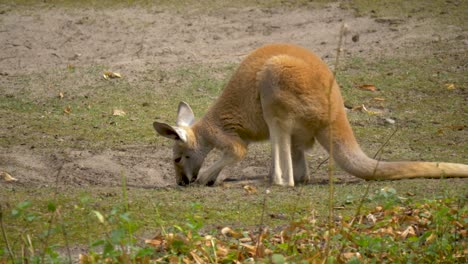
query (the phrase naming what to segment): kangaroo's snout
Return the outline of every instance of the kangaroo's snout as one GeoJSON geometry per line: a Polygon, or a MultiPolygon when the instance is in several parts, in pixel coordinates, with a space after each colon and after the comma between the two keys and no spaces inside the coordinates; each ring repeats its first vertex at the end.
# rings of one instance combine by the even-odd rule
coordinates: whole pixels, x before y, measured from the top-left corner
{"type": "Polygon", "coordinates": [[[180,186],[187,186],[193,183],[197,180],[197,175],[194,175],[190,180],[189,177],[185,174],[181,174],[180,176],[180,180],[176,183],[180,186]]]}

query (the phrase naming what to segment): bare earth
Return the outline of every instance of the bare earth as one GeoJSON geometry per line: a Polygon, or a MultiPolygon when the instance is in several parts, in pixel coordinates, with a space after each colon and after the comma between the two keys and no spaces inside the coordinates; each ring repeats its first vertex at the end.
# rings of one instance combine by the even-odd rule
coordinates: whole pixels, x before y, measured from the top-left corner
{"type": "MultiPolygon", "coordinates": [[[[334,57],[339,29],[344,21],[349,26],[350,32],[346,37],[346,55],[381,56],[406,56],[399,51],[401,47],[424,46],[424,43],[440,39],[452,39],[464,34],[463,29],[454,26],[440,32],[424,20],[406,19],[374,19],[367,17],[355,17],[350,10],[344,10],[335,5],[315,10],[306,9],[292,10],[279,8],[269,9],[254,8],[221,10],[202,14],[200,10],[189,12],[169,12],[158,9],[126,8],[100,10],[90,9],[39,8],[18,10],[0,5],[0,94],[4,96],[18,89],[26,89],[31,96],[57,96],[55,88],[41,86],[19,87],[15,81],[15,75],[29,73],[39,73],[69,64],[80,66],[104,64],[117,71],[126,72],[132,83],[138,83],[140,74],[150,67],[175,67],[188,63],[227,63],[238,62],[252,50],[266,43],[279,42],[289,42],[302,45],[314,51],[329,62],[334,57]]],[[[17,146],[9,149],[0,149],[0,171],[7,171],[19,180],[18,184],[26,186],[50,185],[54,183],[60,167],[60,183],[69,186],[107,186],[120,185],[122,174],[126,175],[129,185],[148,188],[174,185],[169,147],[124,146],[101,151],[88,151],[68,149],[55,151],[30,148],[26,146],[17,146]]],[[[269,157],[250,155],[247,159],[226,173],[225,177],[260,178],[267,174],[269,157]]],[[[72,90],[82,86],[71,83],[67,89],[72,90]]],[[[86,83],[90,80],[84,76],[80,82],[86,83]]],[[[341,175],[349,180],[351,176],[341,175]]]]}

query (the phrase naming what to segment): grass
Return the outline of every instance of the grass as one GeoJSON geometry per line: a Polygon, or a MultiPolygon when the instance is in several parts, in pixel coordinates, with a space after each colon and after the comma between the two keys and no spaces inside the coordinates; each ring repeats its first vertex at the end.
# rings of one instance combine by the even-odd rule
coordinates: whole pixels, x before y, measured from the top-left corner
{"type": "MultiPolygon", "coordinates": [[[[344,263],[372,263],[378,261],[401,263],[463,262],[463,258],[456,256],[465,245],[458,232],[457,224],[466,225],[468,184],[460,179],[436,179],[369,183],[369,194],[361,201],[368,184],[364,182],[335,184],[335,213],[339,229],[331,239],[327,234],[328,189],[325,185],[310,185],[292,189],[268,187],[271,192],[265,201],[266,186],[257,186],[257,193],[248,194],[242,187],[201,187],[148,189],[113,187],[76,188],[47,186],[33,188],[4,184],[0,185],[0,216],[5,236],[0,239],[0,263],[12,263],[7,246],[7,240],[17,263],[24,263],[24,257],[32,263],[67,263],[67,249],[77,247],[87,252],[91,263],[112,259],[115,263],[129,257],[135,262],[159,258],[167,263],[194,259],[193,252],[214,262],[216,254],[204,247],[208,234],[216,238],[209,243],[218,243],[218,249],[229,248],[234,256],[225,256],[226,262],[240,256],[273,263],[294,262],[313,257],[344,263]],[[374,226],[346,227],[354,218],[362,202],[361,216],[380,215],[374,209],[380,206],[397,220],[405,217],[395,213],[402,208],[420,210],[427,209],[431,216],[431,224],[424,227],[419,236],[402,239],[389,234],[376,236],[381,229],[390,226],[399,232],[407,228],[406,220],[396,223],[384,217],[374,226]],[[240,245],[238,240],[221,236],[220,229],[230,227],[248,237],[258,237],[259,226],[267,226],[271,229],[262,242],[272,255],[258,256],[240,245]],[[278,244],[278,236],[291,225],[296,225],[295,238],[278,244]],[[319,245],[333,240],[332,257],[324,256],[319,245]],[[167,243],[162,249],[144,245],[143,240],[155,237],[156,242],[167,243]],[[363,259],[357,258],[356,252],[360,253],[363,259]],[[263,210],[266,218],[261,220],[263,210]]],[[[129,146],[161,145],[166,142],[155,135],[150,123],[156,119],[172,122],[175,118],[177,103],[181,100],[188,101],[199,118],[218,94],[236,66],[232,64],[200,65],[187,64],[170,69],[150,68],[135,81],[128,75],[120,79],[104,80],[101,76],[107,65],[71,67],[46,72],[9,77],[0,94],[0,146],[6,149],[21,145],[49,150],[74,149],[101,149],[129,146]],[[124,110],[125,116],[113,116],[113,109],[124,110]],[[70,86],[78,79],[86,81],[79,87],[70,86]],[[19,89],[8,90],[10,83],[19,89]]],[[[368,154],[372,155],[395,128],[382,121],[386,118],[395,119],[400,129],[384,150],[384,160],[443,160],[466,163],[466,91],[465,56],[455,49],[446,51],[446,45],[457,47],[458,43],[429,43],[423,53],[408,49],[407,56],[370,58],[355,57],[346,59],[338,77],[348,106],[364,105],[383,114],[377,115],[354,111],[348,114],[360,143],[368,154]],[[373,84],[379,89],[373,93],[356,89],[361,84],[373,84]],[[386,99],[377,102],[376,97],[386,99]]],[[[421,1],[382,1],[355,1],[342,4],[354,8],[359,15],[386,16],[426,16],[440,10],[438,18],[446,24],[455,23],[465,27],[464,8],[452,8],[455,2],[433,1],[420,8],[421,1]]],[[[117,1],[78,1],[79,4],[101,7],[117,1]]],[[[276,7],[281,1],[263,1],[255,5],[276,7]]],[[[179,1],[172,4],[180,11],[189,1],[179,1]]],[[[73,7],[76,1],[60,1],[56,4],[73,7]]],[[[119,3],[148,5],[148,1],[128,1],[119,3]]],[[[226,2],[220,1],[211,5],[215,8],[226,2]]],[[[161,1],[161,6],[169,5],[169,1],[161,1]]],[[[256,246],[253,239],[249,245],[256,246]]]]}
{"type": "Polygon", "coordinates": [[[62,80],[42,78],[39,76],[55,76],[49,73],[42,73],[35,76],[19,76],[24,87],[45,86],[49,83],[55,83],[59,87],[56,92],[45,96],[38,96],[27,89],[19,94],[8,94],[0,97],[0,102],[2,118],[5,124],[9,124],[0,140],[0,146],[7,147],[20,144],[41,147],[101,148],[114,146],[118,144],[128,145],[137,144],[146,144],[155,141],[155,134],[151,124],[157,118],[167,121],[175,120],[176,108],[179,100],[191,98],[191,104],[195,112],[200,116],[222,88],[230,73],[233,69],[233,65],[229,64],[217,67],[211,66],[207,67],[195,65],[165,71],[151,72],[142,79],[155,80],[163,77],[169,79],[167,83],[159,84],[155,92],[154,82],[148,82],[138,87],[124,79],[105,80],[101,77],[104,67],[94,67],[90,69],[78,69],[72,72],[64,70],[60,73],[62,80]],[[94,76],[89,83],[69,91],[63,90],[67,83],[72,82],[78,78],[88,78],[94,76]],[[127,114],[123,116],[113,115],[114,109],[122,110],[127,114]],[[60,93],[64,94],[63,98],[59,98],[60,93]],[[217,74],[217,78],[209,77],[217,74]],[[141,123],[148,126],[141,127],[141,123]]]}
{"type": "Polygon", "coordinates": [[[399,18],[404,19],[411,18],[415,18],[419,20],[430,18],[439,21],[441,26],[450,25],[459,25],[466,29],[468,25],[466,19],[466,10],[468,7],[468,3],[465,1],[452,1],[436,0],[430,1],[418,0],[414,1],[396,0],[385,0],[381,1],[363,0],[353,0],[341,3],[341,6],[353,9],[358,16],[369,16],[378,18],[385,17],[399,18]]]}
{"type": "MultiPolygon", "coordinates": [[[[145,248],[141,241],[158,234],[157,230],[163,234],[171,233],[188,235],[192,231],[205,236],[210,234],[219,237],[221,228],[228,227],[246,232],[255,232],[257,225],[269,226],[277,230],[290,224],[314,217],[319,225],[325,221],[328,202],[322,197],[327,197],[329,191],[321,185],[310,185],[292,189],[272,187],[264,205],[264,195],[265,187],[259,187],[257,193],[247,194],[243,188],[225,188],[222,192],[212,188],[194,187],[187,189],[174,188],[154,190],[146,190],[118,188],[94,188],[88,191],[73,189],[50,191],[50,188],[26,189],[4,189],[7,200],[2,207],[3,221],[11,247],[16,256],[22,255],[21,248],[37,248],[31,252],[38,258],[43,253],[51,262],[56,256],[52,252],[64,252],[67,247],[66,243],[81,244],[87,252],[102,252],[102,247],[109,243],[116,248],[104,249],[109,251],[109,258],[113,253],[121,256],[122,252],[117,247],[121,244],[134,246],[141,250],[145,248]],[[262,223],[259,216],[266,208],[266,218],[262,223]],[[46,244],[48,248],[41,248],[46,244]]],[[[445,180],[413,180],[411,181],[379,182],[371,183],[369,194],[364,201],[362,212],[368,212],[379,206],[389,211],[397,210],[398,206],[416,206],[438,200],[450,200],[449,204],[457,205],[461,212],[468,210],[465,194],[468,190],[467,185],[450,183],[445,180]]],[[[355,215],[363,194],[366,183],[357,184],[339,184],[335,186],[336,194],[335,202],[336,210],[335,215],[344,221],[350,221],[355,215]]],[[[370,238],[363,234],[352,234],[360,237],[361,253],[368,256],[381,252],[377,243],[371,247],[365,245],[377,239],[379,243],[400,243],[393,241],[381,242],[385,237],[370,238]]],[[[269,246],[276,252],[284,254],[284,249],[269,246]]],[[[182,251],[177,256],[189,256],[188,252],[182,251]]],[[[317,236],[324,235],[321,230],[316,230],[317,236]]],[[[5,245],[2,241],[4,258],[6,255],[5,245]]],[[[436,210],[430,214],[445,214],[436,210]]],[[[165,252],[167,258],[174,253],[165,252]]],[[[441,215],[443,222],[447,216],[441,215]]],[[[449,228],[440,225],[438,228],[449,228]]]]}
{"type": "MultiPolygon", "coordinates": [[[[82,0],[78,1],[68,0],[57,0],[52,3],[55,7],[76,8],[88,7],[109,9],[110,8],[132,7],[153,8],[178,12],[200,12],[215,11],[230,8],[277,8],[320,7],[329,2],[329,0],[318,0],[314,1],[302,0],[295,1],[291,0],[262,0],[252,1],[248,0],[232,1],[221,0],[211,1],[205,0],[201,1],[191,0],[155,0],[128,0],[124,1],[120,0],[82,0]]],[[[15,0],[11,1],[5,1],[5,3],[10,4],[16,7],[21,6],[25,7],[32,6],[50,6],[50,3],[45,4],[29,0],[15,0]]]]}

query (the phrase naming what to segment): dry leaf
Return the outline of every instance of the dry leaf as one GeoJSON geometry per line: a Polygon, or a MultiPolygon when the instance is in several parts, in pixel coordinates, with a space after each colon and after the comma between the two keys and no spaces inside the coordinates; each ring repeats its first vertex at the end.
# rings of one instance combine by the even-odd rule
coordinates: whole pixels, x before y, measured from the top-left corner
{"type": "Polygon", "coordinates": [[[229,249],[226,249],[228,248],[222,246],[222,245],[217,244],[216,247],[216,252],[217,256],[222,258],[226,257],[229,253],[229,249]]]}
{"type": "Polygon", "coordinates": [[[270,213],[269,216],[273,219],[287,219],[287,215],[283,213],[270,213]]]}
{"type": "Polygon", "coordinates": [[[376,87],[374,85],[370,84],[362,84],[364,85],[360,85],[359,88],[359,89],[363,90],[370,91],[374,92],[377,91],[376,87]]]}
{"type": "Polygon", "coordinates": [[[229,237],[240,238],[242,237],[242,234],[233,230],[229,227],[225,227],[221,229],[221,233],[225,236],[229,237]]]}
{"type": "Polygon", "coordinates": [[[178,264],[180,263],[179,258],[178,256],[172,256],[168,257],[168,260],[170,264],[178,264]]]}
{"type": "Polygon", "coordinates": [[[122,77],[120,73],[113,72],[109,71],[105,71],[103,74],[103,78],[107,80],[109,79],[120,78],[122,77]]]}
{"type": "Polygon", "coordinates": [[[83,254],[79,254],[79,264],[83,264],[94,263],[97,261],[91,256],[90,256],[83,254]]]}
{"type": "Polygon", "coordinates": [[[453,125],[449,126],[445,126],[445,127],[450,129],[454,131],[463,131],[465,129],[465,125],[453,125]]]}
{"type": "Polygon", "coordinates": [[[348,261],[352,259],[350,258],[357,257],[355,258],[360,259],[362,258],[360,253],[358,252],[346,252],[341,254],[341,257],[344,261],[348,261]]]}
{"type": "Polygon", "coordinates": [[[205,262],[201,257],[197,255],[195,251],[194,250],[190,252],[190,254],[195,262],[195,263],[200,264],[205,263],[205,262]]]}
{"type": "Polygon", "coordinates": [[[72,111],[71,107],[69,106],[68,106],[64,108],[63,112],[66,114],[70,114],[72,111]]]}
{"type": "Polygon", "coordinates": [[[367,221],[372,222],[372,224],[375,224],[377,222],[377,218],[374,216],[376,215],[370,214],[366,216],[367,221]]]}
{"type": "Polygon", "coordinates": [[[432,234],[428,237],[427,237],[425,242],[427,243],[425,244],[429,244],[433,242],[437,237],[438,236],[433,233],[431,233],[432,234]]]}
{"type": "Polygon", "coordinates": [[[350,110],[355,111],[361,111],[366,108],[365,107],[364,105],[359,105],[357,106],[352,107],[352,109],[350,110]]]}
{"type": "Polygon", "coordinates": [[[103,224],[105,223],[105,219],[103,215],[98,211],[96,211],[94,210],[93,212],[96,216],[98,218],[99,222],[103,224]]]}
{"type": "Polygon", "coordinates": [[[256,249],[256,247],[255,246],[243,243],[240,243],[240,247],[241,246],[247,249],[248,251],[251,255],[255,255],[256,249]]]}
{"type": "Polygon", "coordinates": [[[456,89],[455,84],[451,83],[449,83],[445,84],[445,85],[448,91],[449,90],[455,90],[456,89]]]}
{"type": "Polygon", "coordinates": [[[408,237],[417,235],[416,234],[415,230],[412,226],[408,226],[408,228],[405,228],[407,229],[403,231],[400,235],[401,238],[406,239],[408,237]]]}
{"type": "Polygon", "coordinates": [[[157,236],[152,239],[146,239],[145,242],[147,244],[155,247],[159,247],[165,243],[163,242],[165,242],[163,237],[161,236],[157,236]]]}
{"type": "Polygon", "coordinates": [[[257,193],[257,189],[253,186],[249,185],[247,185],[243,186],[244,190],[248,193],[246,194],[255,194],[257,193]]]}
{"type": "Polygon", "coordinates": [[[380,97],[376,97],[372,99],[375,101],[381,102],[385,101],[385,99],[380,97]]]}
{"type": "Polygon", "coordinates": [[[63,99],[64,97],[64,96],[63,92],[60,92],[58,96],[60,98],[58,99],[63,99]]]}
{"type": "Polygon", "coordinates": [[[9,173],[5,172],[0,172],[0,176],[2,177],[5,182],[14,182],[19,181],[16,178],[12,177],[9,173]]]}
{"type": "Polygon", "coordinates": [[[381,114],[381,112],[368,110],[365,106],[364,104],[360,105],[359,105],[352,108],[352,111],[361,111],[369,114],[370,115],[377,115],[381,114]]]}
{"type": "Polygon", "coordinates": [[[127,114],[122,110],[118,109],[114,109],[113,112],[113,116],[124,116],[127,114]]]}
{"type": "Polygon", "coordinates": [[[252,242],[252,238],[248,237],[242,237],[244,238],[240,238],[239,241],[241,243],[247,243],[252,242]]]}

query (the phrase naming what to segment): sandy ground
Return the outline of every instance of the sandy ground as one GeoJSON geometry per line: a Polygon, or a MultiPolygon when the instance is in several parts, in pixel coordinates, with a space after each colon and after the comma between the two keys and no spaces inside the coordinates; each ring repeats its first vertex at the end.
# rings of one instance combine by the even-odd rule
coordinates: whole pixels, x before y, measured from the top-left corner
{"type": "MultiPolygon", "coordinates": [[[[302,45],[314,51],[328,61],[334,57],[340,27],[345,22],[351,30],[346,37],[346,55],[357,55],[374,57],[385,56],[405,56],[402,47],[424,46],[427,42],[443,39],[452,39],[464,34],[463,29],[453,26],[440,33],[423,19],[374,19],[367,17],[355,17],[350,10],[344,10],[335,4],[322,9],[307,9],[293,10],[280,8],[266,9],[259,8],[227,9],[204,13],[199,10],[191,12],[171,12],[153,8],[124,8],[100,10],[90,9],[37,8],[27,9],[0,5],[0,94],[4,96],[19,89],[25,89],[33,96],[56,96],[56,91],[44,86],[18,87],[16,79],[19,74],[50,72],[55,68],[70,64],[78,66],[108,65],[117,71],[126,72],[133,84],[139,82],[141,73],[149,68],[160,67],[175,67],[188,63],[237,63],[252,50],[266,43],[279,42],[289,42],[302,45]]],[[[105,186],[120,185],[122,174],[127,176],[129,186],[150,188],[174,185],[169,147],[124,146],[97,152],[68,149],[54,151],[28,148],[24,146],[16,146],[8,149],[0,149],[0,170],[8,171],[20,180],[18,184],[34,186],[54,184],[58,176],[63,184],[73,186],[85,186],[90,185],[105,186]]],[[[251,155],[224,177],[261,177],[266,175],[270,158],[251,155]]],[[[69,89],[74,89],[74,85],[70,85],[69,89]]]]}

